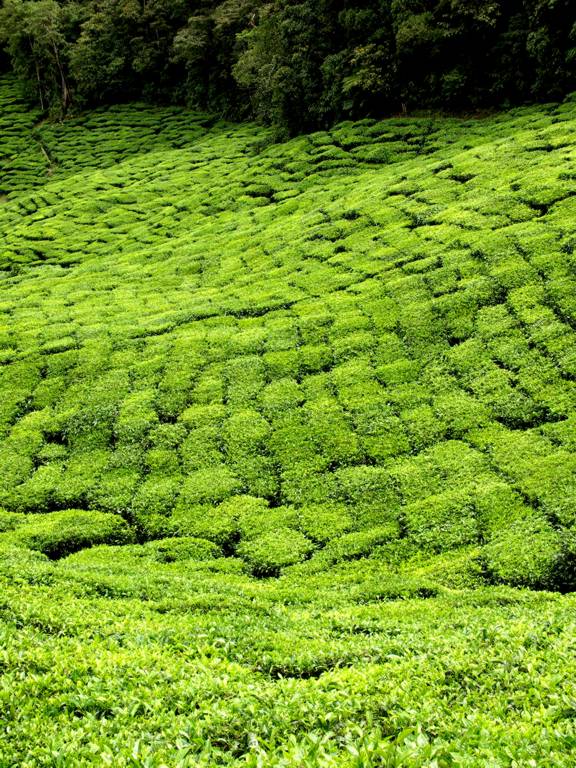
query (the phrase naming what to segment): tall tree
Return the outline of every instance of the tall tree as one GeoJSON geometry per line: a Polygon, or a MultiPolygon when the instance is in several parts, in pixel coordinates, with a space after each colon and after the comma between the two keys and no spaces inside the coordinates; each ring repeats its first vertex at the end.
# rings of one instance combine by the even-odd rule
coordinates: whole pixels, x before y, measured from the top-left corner
{"type": "Polygon", "coordinates": [[[186,103],[233,117],[254,117],[277,126],[279,136],[327,126],[339,119],[388,114],[401,108],[464,109],[557,98],[576,87],[576,3],[567,0],[0,0],[0,38],[13,68],[44,109],[63,115],[74,101],[76,108],[142,97],[153,102],[186,103]]]}
{"type": "Polygon", "coordinates": [[[0,39],[4,43],[11,60],[15,72],[29,85],[35,88],[38,100],[43,109],[51,109],[53,113],[62,115],[67,111],[71,100],[71,90],[68,71],[68,61],[70,49],[69,40],[73,34],[72,30],[79,26],[83,13],[82,5],[75,3],[61,5],[55,0],[6,0],[0,11],[0,39]]]}

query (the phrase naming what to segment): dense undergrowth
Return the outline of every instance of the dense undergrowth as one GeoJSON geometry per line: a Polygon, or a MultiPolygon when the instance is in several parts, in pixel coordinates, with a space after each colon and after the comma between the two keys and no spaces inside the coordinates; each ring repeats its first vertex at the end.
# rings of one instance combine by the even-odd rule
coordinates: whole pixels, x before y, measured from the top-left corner
{"type": "Polygon", "coordinates": [[[217,123],[203,115],[135,105],[97,111],[59,125],[43,123],[23,106],[12,80],[0,86],[1,233],[0,424],[0,636],[0,766],[136,765],[361,766],[572,766],[575,758],[574,607],[576,540],[576,279],[575,102],[519,110],[479,120],[413,119],[348,123],[276,146],[262,128],[217,123]]]}

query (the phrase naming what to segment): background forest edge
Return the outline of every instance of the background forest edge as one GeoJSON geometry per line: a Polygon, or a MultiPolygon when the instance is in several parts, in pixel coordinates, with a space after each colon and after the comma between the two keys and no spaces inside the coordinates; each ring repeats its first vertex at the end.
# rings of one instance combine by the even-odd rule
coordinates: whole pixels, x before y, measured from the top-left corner
{"type": "Polygon", "coordinates": [[[278,137],[329,126],[339,120],[391,114],[414,109],[470,110],[557,99],[576,88],[576,10],[569,0],[368,0],[308,0],[304,2],[248,0],[125,0],[4,0],[0,5],[0,39],[5,51],[0,67],[13,70],[26,87],[30,98],[55,117],[78,109],[138,99],[158,104],[186,104],[234,119],[255,118],[276,127],[278,137]]]}

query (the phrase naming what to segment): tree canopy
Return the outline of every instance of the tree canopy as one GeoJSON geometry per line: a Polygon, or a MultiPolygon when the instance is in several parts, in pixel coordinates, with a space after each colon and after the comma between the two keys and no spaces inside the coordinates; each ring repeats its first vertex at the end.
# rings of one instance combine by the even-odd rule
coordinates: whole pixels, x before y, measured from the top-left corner
{"type": "Polygon", "coordinates": [[[39,106],[57,116],[73,109],[140,98],[156,103],[183,103],[238,118],[251,117],[276,125],[281,132],[291,134],[328,125],[336,120],[378,116],[413,109],[467,110],[558,98],[576,87],[576,6],[567,0],[276,0],[0,0],[0,41],[5,51],[0,66],[14,70],[39,106]]]}

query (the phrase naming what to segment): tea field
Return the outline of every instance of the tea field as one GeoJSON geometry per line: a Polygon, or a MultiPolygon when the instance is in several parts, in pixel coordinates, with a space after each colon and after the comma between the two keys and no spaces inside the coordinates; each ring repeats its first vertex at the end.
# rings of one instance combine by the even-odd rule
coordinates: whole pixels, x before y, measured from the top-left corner
{"type": "Polygon", "coordinates": [[[473,118],[411,117],[356,122],[275,145],[267,129],[170,107],[116,106],[57,123],[44,122],[24,104],[13,79],[3,78],[0,92],[0,768],[111,766],[120,768],[249,767],[557,768],[576,764],[576,289],[576,100],[473,118]]]}

